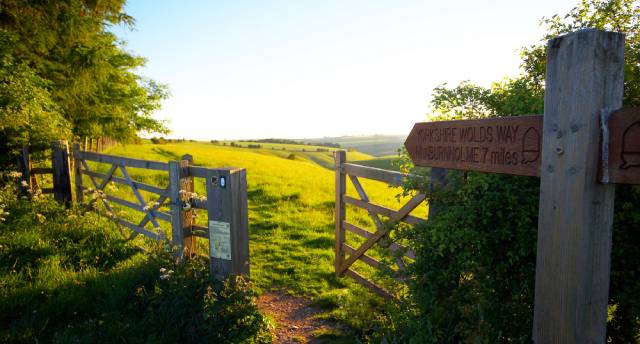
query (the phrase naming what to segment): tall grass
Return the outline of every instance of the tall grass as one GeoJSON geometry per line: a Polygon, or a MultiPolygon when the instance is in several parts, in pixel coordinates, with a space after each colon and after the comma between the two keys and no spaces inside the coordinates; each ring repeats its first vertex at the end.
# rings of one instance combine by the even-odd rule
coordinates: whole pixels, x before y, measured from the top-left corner
{"type": "Polygon", "coordinates": [[[4,221],[0,222],[0,342],[13,343],[128,342],[132,343],[153,342],[163,343],[190,342],[269,343],[271,339],[267,321],[257,310],[251,289],[241,281],[235,284],[215,284],[210,280],[206,261],[196,259],[184,264],[175,264],[169,244],[147,242],[143,250],[123,238],[114,224],[92,212],[85,212],[81,209],[65,209],[50,199],[37,197],[32,201],[16,198],[14,190],[6,186],[0,190],[0,202],[7,213],[4,221]]]}

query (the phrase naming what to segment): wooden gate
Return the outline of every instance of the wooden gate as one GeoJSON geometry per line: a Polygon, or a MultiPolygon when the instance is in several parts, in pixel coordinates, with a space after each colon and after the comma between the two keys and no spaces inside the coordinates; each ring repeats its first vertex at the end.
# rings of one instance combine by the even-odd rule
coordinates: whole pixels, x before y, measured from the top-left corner
{"type": "Polygon", "coordinates": [[[129,158],[81,150],[79,143],[74,145],[74,161],[76,198],[78,203],[82,203],[90,195],[89,204],[102,203],[104,209],[98,211],[132,232],[128,236],[129,240],[141,235],[159,241],[167,236],[164,232],[170,232],[171,242],[181,248],[177,253],[178,258],[196,254],[196,238],[208,239],[209,255],[212,274],[220,279],[225,278],[231,274],[249,276],[248,226],[246,184],[246,170],[241,168],[211,168],[192,166],[192,156],[186,155],[179,161],[162,162],[129,158]],[[131,168],[150,170],[165,172],[169,186],[163,187],[144,183],[133,179],[129,170],[131,168]],[[123,185],[132,192],[135,201],[128,200],[109,193],[107,186],[111,183],[123,185]],[[132,222],[114,211],[113,205],[119,205],[141,213],[139,220],[132,222]],[[194,219],[196,209],[203,209],[207,211],[209,226],[197,226],[194,219]],[[207,197],[198,197],[194,192],[194,177],[204,179],[207,197]],[[83,183],[84,176],[88,177],[91,184],[88,188],[83,183]],[[163,221],[171,225],[164,231],[159,221],[163,221]],[[99,172],[96,165],[103,164],[102,170],[107,172],[99,172]],[[161,211],[163,207],[168,208],[169,212],[161,211]]]}
{"type": "MultiPolygon", "coordinates": [[[[401,186],[407,175],[397,172],[370,167],[346,163],[346,151],[335,151],[336,200],[335,206],[336,222],[335,271],[338,276],[346,275],[374,292],[386,298],[394,298],[393,293],[378,285],[354,270],[352,266],[358,260],[375,269],[381,269],[382,265],[380,261],[366,254],[368,250],[372,249],[384,239],[388,239],[393,222],[401,222],[411,225],[416,225],[426,220],[409,214],[427,198],[424,194],[417,194],[412,197],[400,209],[396,210],[374,203],[370,200],[359,179],[364,178],[380,181],[395,186],[401,186]],[[346,221],[346,204],[366,210],[375,226],[375,233],[354,224],[346,221]],[[357,249],[346,243],[346,232],[350,232],[366,240],[357,249]],[[357,198],[346,195],[347,183],[347,175],[353,185],[359,197],[357,198]],[[387,218],[387,221],[383,221],[381,216],[387,218]]],[[[395,279],[404,283],[404,276],[405,264],[402,257],[415,261],[415,254],[401,244],[394,242],[387,242],[386,246],[392,254],[396,270],[395,279]]]]}

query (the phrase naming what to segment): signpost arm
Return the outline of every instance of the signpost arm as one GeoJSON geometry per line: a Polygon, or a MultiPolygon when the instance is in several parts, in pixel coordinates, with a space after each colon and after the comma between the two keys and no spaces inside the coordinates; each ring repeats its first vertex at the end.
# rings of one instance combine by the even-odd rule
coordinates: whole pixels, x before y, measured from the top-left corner
{"type": "Polygon", "coordinates": [[[548,46],[543,132],[538,239],[537,250],[533,339],[535,343],[605,343],[610,265],[611,239],[615,186],[597,183],[597,173],[599,162],[599,113],[602,108],[618,108],[623,104],[624,34],[589,29],[576,32],[550,40],[548,46]]]}

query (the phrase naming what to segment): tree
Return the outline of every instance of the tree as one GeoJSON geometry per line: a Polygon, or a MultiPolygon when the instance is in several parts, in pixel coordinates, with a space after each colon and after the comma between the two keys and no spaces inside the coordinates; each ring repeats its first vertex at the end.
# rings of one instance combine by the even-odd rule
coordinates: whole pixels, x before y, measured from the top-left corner
{"type": "MultiPolygon", "coordinates": [[[[32,96],[26,88],[14,90],[14,100],[21,99],[23,107],[39,106],[48,111],[31,112],[30,121],[44,122],[56,113],[56,119],[49,124],[52,133],[69,138],[87,136],[109,136],[124,142],[133,140],[140,131],[166,133],[167,129],[164,123],[153,118],[151,113],[160,107],[160,101],[168,96],[167,87],[138,75],[133,71],[145,63],[145,59],[133,55],[124,50],[124,46],[108,28],[113,25],[133,26],[133,19],[123,11],[124,0],[71,0],[49,1],[3,0],[0,9],[0,51],[3,57],[2,70],[3,75],[21,75],[40,91],[32,96]],[[15,92],[24,92],[20,97],[15,92]]],[[[10,149],[18,143],[12,135],[20,130],[18,126],[12,128],[4,127],[2,142],[10,149]]],[[[15,111],[8,108],[6,104],[0,104],[4,116],[14,116],[15,111]]],[[[40,143],[40,137],[30,135],[28,143],[40,143]]]]}
{"type": "MultiPolygon", "coordinates": [[[[433,193],[423,179],[413,180],[409,186],[416,187],[441,204],[441,213],[422,226],[404,233],[412,242],[418,258],[412,268],[411,297],[404,314],[416,314],[415,318],[407,320],[401,340],[417,342],[530,342],[533,310],[539,183],[535,178],[468,172],[449,174],[450,186],[433,193]]],[[[585,0],[564,16],[556,15],[541,21],[548,31],[539,43],[522,49],[522,74],[493,84],[487,88],[464,82],[454,87],[442,85],[435,89],[431,103],[433,120],[480,118],[495,116],[513,116],[543,113],[546,45],[546,39],[584,28],[593,28],[619,31],[626,34],[626,57],[624,102],[626,106],[640,106],[640,24],[640,7],[637,1],[609,0],[585,0]]],[[[640,201],[640,188],[631,186],[617,186],[614,216],[612,266],[608,331],[608,341],[615,343],[640,342],[640,283],[636,282],[640,271],[640,256],[636,253],[640,240],[640,212],[636,209],[640,201]]]]}

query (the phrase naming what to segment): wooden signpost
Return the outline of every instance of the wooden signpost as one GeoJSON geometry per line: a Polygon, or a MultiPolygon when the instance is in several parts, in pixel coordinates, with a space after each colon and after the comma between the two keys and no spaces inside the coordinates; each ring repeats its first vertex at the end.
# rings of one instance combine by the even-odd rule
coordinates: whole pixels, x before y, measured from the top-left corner
{"type": "Polygon", "coordinates": [[[615,183],[640,184],[640,109],[622,109],[624,57],[624,34],[594,30],[580,30],[548,41],[544,116],[529,116],[460,121],[417,123],[404,144],[416,166],[502,173],[540,177],[540,195],[533,336],[534,343],[605,343],[615,183]]]}
{"type": "Polygon", "coordinates": [[[542,116],[521,116],[472,120],[417,123],[409,135],[405,143],[405,147],[416,165],[475,171],[505,173],[529,176],[539,176],[541,135],[542,131],[542,116]]]}

